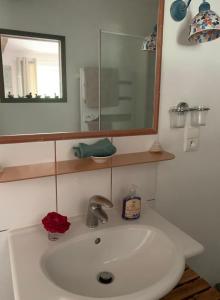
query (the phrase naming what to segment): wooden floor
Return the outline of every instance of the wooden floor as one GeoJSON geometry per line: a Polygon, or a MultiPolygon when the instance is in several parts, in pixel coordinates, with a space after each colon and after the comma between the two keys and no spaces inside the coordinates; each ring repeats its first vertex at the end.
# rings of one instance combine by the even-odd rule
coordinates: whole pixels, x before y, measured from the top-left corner
{"type": "Polygon", "coordinates": [[[220,300],[220,292],[213,288],[203,279],[197,274],[188,267],[186,267],[185,271],[179,283],[168,295],[161,299],[162,300],[186,300],[184,299],[191,300],[220,300]]]}

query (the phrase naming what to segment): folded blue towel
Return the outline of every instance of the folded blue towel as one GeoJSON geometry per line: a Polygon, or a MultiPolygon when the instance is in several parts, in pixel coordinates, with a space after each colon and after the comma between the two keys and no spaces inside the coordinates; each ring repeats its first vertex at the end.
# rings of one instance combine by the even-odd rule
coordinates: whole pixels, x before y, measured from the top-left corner
{"type": "Polygon", "coordinates": [[[78,143],[80,144],[76,147],[73,147],[74,153],[76,157],[80,158],[84,158],[92,156],[101,157],[109,156],[114,154],[115,152],[116,154],[116,147],[109,141],[110,140],[106,138],[101,140],[100,140],[95,143],[91,145],[90,145],[83,143],[78,143]]]}

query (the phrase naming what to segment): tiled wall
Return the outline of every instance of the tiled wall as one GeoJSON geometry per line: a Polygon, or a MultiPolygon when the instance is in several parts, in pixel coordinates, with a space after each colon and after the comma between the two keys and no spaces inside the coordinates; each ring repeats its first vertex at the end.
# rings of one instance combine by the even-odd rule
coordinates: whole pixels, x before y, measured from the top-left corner
{"type": "MultiPolygon", "coordinates": [[[[38,223],[43,213],[44,214],[49,210],[55,210],[55,181],[53,177],[49,177],[47,178],[30,180],[26,181],[21,181],[6,183],[2,183],[0,186],[0,230],[4,230],[9,228],[26,226],[26,225],[38,223]]],[[[32,164],[46,162],[53,162],[55,157],[54,152],[54,142],[39,142],[35,143],[28,143],[16,144],[0,145],[0,164],[4,167],[32,164]]]]}
{"type": "MultiPolygon", "coordinates": [[[[53,177],[40,179],[14,182],[10,183],[4,183],[0,184],[0,299],[9,300],[13,300],[12,284],[11,279],[9,260],[7,241],[7,231],[1,232],[4,230],[16,227],[20,227],[32,224],[38,223],[42,216],[49,210],[55,210],[55,182],[53,177]]],[[[34,143],[16,144],[0,145],[0,165],[5,167],[38,163],[43,162],[49,162],[54,161],[54,142],[46,142],[44,143],[34,143]]]]}
{"type": "MultiPolygon", "coordinates": [[[[112,184],[111,181],[111,171],[110,169],[64,175],[58,177],[58,208],[61,213],[73,215],[77,215],[85,213],[88,204],[88,200],[91,195],[100,194],[110,199],[111,198],[115,205],[119,204],[120,200],[124,197],[130,184],[134,183],[139,187],[140,193],[144,199],[149,199],[154,197],[155,189],[155,178],[156,168],[154,164],[153,165],[135,166],[131,166],[116,168],[112,169],[112,184]]],[[[136,136],[138,137],[113,138],[113,142],[117,149],[117,154],[136,152],[140,152],[149,149],[155,137],[151,136],[136,136]]],[[[65,141],[57,141],[57,161],[62,160],[75,159],[72,149],[73,145],[77,145],[82,140],[69,140],[65,141]]],[[[96,141],[93,139],[82,141],[90,143],[96,141]]]]}
{"type": "MultiPolygon", "coordinates": [[[[95,194],[100,194],[112,199],[115,206],[120,209],[121,199],[126,195],[129,185],[133,183],[139,187],[139,192],[144,200],[154,198],[156,186],[156,178],[157,164],[146,164],[148,165],[131,166],[109,169],[58,176],[57,187],[57,203],[59,212],[69,216],[73,216],[86,213],[89,198],[95,194]]],[[[48,212],[56,209],[55,177],[44,178],[0,184],[0,231],[29,225],[39,223],[44,215],[48,212]]],[[[0,165],[6,166],[11,166],[31,164],[45,162],[53,162],[55,155],[55,146],[54,142],[39,142],[32,143],[0,145],[0,165]]],[[[11,284],[7,245],[7,231],[5,232],[0,232],[0,299],[9,300],[13,300],[11,284]]],[[[145,151],[149,149],[155,139],[155,136],[137,136],[133,137],[112,138],[112,140],[117,149],[117,154],[145,151]]],[[[68,160],[75,159],[72,148],[83,140],[56,141],[57,160],[68,160]]],[[[89,139],[82,142],[92,143],[96,139],[89,139]]]]}

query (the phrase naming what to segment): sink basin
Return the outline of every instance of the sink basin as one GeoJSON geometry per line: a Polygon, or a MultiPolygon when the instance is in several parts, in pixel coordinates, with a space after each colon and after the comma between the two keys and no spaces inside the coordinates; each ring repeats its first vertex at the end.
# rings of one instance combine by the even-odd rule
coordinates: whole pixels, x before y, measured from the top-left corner
{"type": "Polygon", "coordinates": [[[55,242],[48,240],[47,234],[40,225],[10,231],[8,236],[11,267],[15,300],[128,300],[159,300],[175,286],[184,270],[185,260],[204,252],[204,247],[185,233],[165,219],[155,211],[148,207],[144,208],[140,219],[130,222],[122,219],[117,210],[112,209],[108,212],[109,220],[108,224],[103,224],[92,230],[85,225],[85,215],[71,218],[71,229],[55,242]]]}
{"type": "Polygon", "coordinates": [[[58,287],[73,295],[72,299],[90,299],[94,298],[103,299],[150,300],[159,299],[169,292],[178,282],[184,270],[185,258],[172,241],[160,230],[152,226],[133,224],[127,224],[88,232],[68,240],[46,251],[41,260],[41,267],[48,280],[58,287]]]}

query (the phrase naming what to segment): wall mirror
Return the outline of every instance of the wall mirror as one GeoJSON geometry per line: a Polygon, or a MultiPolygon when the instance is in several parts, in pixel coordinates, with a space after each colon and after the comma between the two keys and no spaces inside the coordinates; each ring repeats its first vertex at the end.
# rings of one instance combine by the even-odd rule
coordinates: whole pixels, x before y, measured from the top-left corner
{"type": "Polygon", "coordinates": [[[65,37],[34,33],[0,29],[1,56],[0,63],[0,78],[3,79],[1,83],[0,96],[1,102],[10,103],[20,103],[49,102],[66,102],[66,79],[65,46],[65,37]]]}
{"type": "Polygon", "coordinates": [[[0,28],[8,28],[0,31],[1,38],[0,81],[0,143],[21,142],[43,140],[52,140],[102,136],[118,136],[157,133],[158,125],[160,89],[160,75],[162,47],[164,0],[70,0],[61,5],[60,0],[39,0],[37,6],[34,0],[11,1],[0,0],[1,5],[0,18],[0,28]]]}

